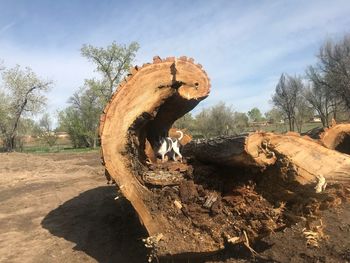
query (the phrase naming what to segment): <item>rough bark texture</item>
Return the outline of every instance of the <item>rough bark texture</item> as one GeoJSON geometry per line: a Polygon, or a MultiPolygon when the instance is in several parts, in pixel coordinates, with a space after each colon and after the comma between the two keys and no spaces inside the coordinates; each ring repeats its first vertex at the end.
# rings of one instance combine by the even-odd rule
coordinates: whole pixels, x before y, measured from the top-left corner
{"type": "Polygon", "coordinates": [[[103,160],[106,168],[118,185],[124,195],[131,203],[137,212],[141,221],[151,236],[163,233],[167,227],[167,222],[161,214],[154,214],[144,202],[151,199],[151,193],[145,185],[142,179],[142,172],[145,168],[144,164],[146,158],[145,151],[146,137],[152,146],[157,139],[167,133],[174,121],[192,109],[203,99],[207,97],[210,89],[209,79],[200,64],[194,64],[193,60],[185,57],[161,59],[155,56],[152,64],[144,64],[141,68],[135,67],[125,81],[120,85],[105,109],[100,121],[100,132],[103,160]]]}
{"type": "Polygon", "coordinates": [[[293,170],[292,176],[288,179],[303,184],[314,183],[321,174],[327,181],[336,182],[350,181],[350,157],[336,151],[326,148],[307,137],[303,137],[295,133],[289,133],[285,135],[279,135],[271,133],[254,133],[243,136],[216,138],[202,141],[198,143],[192,142],[185,147],[184,154],[191,155],[202,162],[235,167],[256,167],[263,170],[270,166],[275,165],[277,161],[286,160],[290,163],[289,172],[293,170]]]}
{"type": "Polygon", "coordinates": [[[320,139],[323,145],[328,148],[336,150],[343,153],[350,154],[350,123],[345,123],[347,124],[335,124],[331,126],[331,127],[327,129],[320,135],[320,139]]]}

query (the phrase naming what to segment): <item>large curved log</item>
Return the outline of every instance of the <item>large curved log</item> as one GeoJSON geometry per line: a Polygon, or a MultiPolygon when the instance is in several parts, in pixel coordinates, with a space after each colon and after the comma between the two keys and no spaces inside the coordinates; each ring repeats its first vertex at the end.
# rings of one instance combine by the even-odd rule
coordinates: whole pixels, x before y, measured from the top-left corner
{"type": "MultiPolygon", "coordinates": [[[[234,138],[223,138],[207,141],[197,144],[193,142],[186,144],[187,152],[196,157],[182,163],[170,161],[163,163],[158,163],[150,158],[152,151],[160,137],[167,136],[172,125],[176,120],[192,109],[202,100],[208,96],[210,89],[209,79],[201,67],[185,57],[161,59],[155,56],[153,63],[133,68],[124,82],[120,85],[105,109],[100,121],[100,131],[102,158],[109,175],[114,179],[123,195],[131,202],[150,237],[145,239],[146,247],[152,247],[156,255],[190,255],[187,253],[210,253],[222,249],[227,243],[246,242],[248,237],[253,240],[283,227],[287,224],[283,215],[283,207],[275,207],[276,197],[270,203],[268,194],[249,180],[241,184],[236,184],[241,175],[240,171],[236,175],[230,166],[255,167],[249,176],[267,175],[267,183],[271,183],[268,173],[264,174],[259,171],[269,171],[268,167],[277,167],[276,172],[286,176],[287,180],[292,179],[303,186],[323,177],[328,181],[348,181],[350,168],[350,156],[326,148],[312,141],[295,135],[277,135],[270,133],[257,133],[234,138]]],[[[311,186],[312,198],[315,192],[311,186]]],[[[276,178],[273,172],[271,181],[276,178]]],[[[287,201],[281,197],[280,202],[287,201]]]]}
{"type": "Polygon", "coordinates": [[[320,140],[321,142],[325,147],[339,151],[343,153],[350,154],[350,125],[349,123],[345,123],[343,124],[335,124],[330,127],[331,128],[326,128],[324,132],[320,135],[320,140]]]}
{"type": "Polygon", "coordinates": [[[123,194],[131,203],[150,236],[155,236],[163,232],[164,240],[171,239],[171,232],[167,238],[166,233],[169,227],[169,223],[160,212],[151,211],[154,206],[151,193],[144,183],[142,173],[146,170],[145,166],[146,156],[145,151],[146,139],[153,146],[160,137],[165,135],[176,120],[192,109],[202,100],[208,96],[210,88],[210,83],[208,77],[199,64],[195,64],[192,59],[181,57],[177,59],[171,57],[163,60],[155,56],[152,64],[145,64],[141,67],[134,67],[127,78],[119,87],[106,107],[100,121],[100,132],[103,160],[105,166],[109,174],[116,182],[123,194]]]}

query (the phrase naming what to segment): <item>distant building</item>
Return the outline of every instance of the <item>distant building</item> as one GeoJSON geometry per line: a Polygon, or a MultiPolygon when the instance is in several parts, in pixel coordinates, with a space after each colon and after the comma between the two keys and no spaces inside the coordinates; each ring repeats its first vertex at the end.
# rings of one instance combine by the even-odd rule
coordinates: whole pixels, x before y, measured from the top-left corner
{"type": "Polygon", "coordinates": [[[252,122],[251,121],[250,126],[267,126],[268,124],[268,122],[266,121],[263,121],[259,122],[252,122]]]}
{"type": "Polygon", "coordinates": [[[313,116],[313,118],[309,121],[312,122],[317,123],[321,123],[322,122],[320,116],[318,115],[317,115],[313,116]]]}
{"type": "Polygon", "coordinates": [[[69,138],[69,134],[66,132],[57,132],[55,133],[58,138],[69,138]]]}

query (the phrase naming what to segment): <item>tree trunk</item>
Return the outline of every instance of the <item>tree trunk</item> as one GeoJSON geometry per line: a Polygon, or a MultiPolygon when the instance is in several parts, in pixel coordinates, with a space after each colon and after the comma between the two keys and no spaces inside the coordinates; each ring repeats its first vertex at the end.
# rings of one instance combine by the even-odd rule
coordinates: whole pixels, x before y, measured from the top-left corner
{"type": "Polygon", "coordinates": [[[16,137],[14,133],[13,135],[11,135],[9,142],[9,151],[11,151],[15,150],[16,146],[16,137]]]}
{"type": "MultiPolygon", "coordinates": [[[[151,191],[146,187],[142,177],[142,171],[146,170],[145,144],[147,139],[153,147],[157,144],[157,140],[167,132],[175,121],[194,108],[200,101],[208,96],[210,87],[209,80],[201,65],[194,64],[192,60],[182,56],[178,59],[170,58],[163,60],[156,56],[152,64],[144,64],[141,68],[135,67],[123,83],[119,87],[106,107],[100,121],[100,133],[103,161],[108,172],[115,181],[124,195],[131,203],[139,216],[141,222],[151,237],[161,233],[165,236],[162,238],[171,244],[172,234],[167,235],[168,229],[173,227],[164,217],[161,213],[152,211],[150,201],[152,197],[151,191]]],[[[176,250],[177,245],[173,243],[172,249],[176,250]]]]}
{"type": "Polygon", "coordinates": [[[289,131],[292,131],[293,127],[292,129],[292,120],[290,116],[291,115],[288,115],[289,129],[289,131]]]}
{"type": "Polygon", "coordinates": [[[184,150],[184,155],[191,156],[205,163],[211,163],[223,166],[254,168],[258,168],[262,170],[281,162],[288,163],[288,169],[282,172],[289,174],[289,182],[296,182],[302,185],[309,184],[313,184],[321,174],[327,181],[334,182],[350,182],[350,157],[324,147],[318,143],[306,137],[302,137],[296,133],[288,133],[285,135],[279,135],[271,133],[254,133],[249,135],[234,137],[224,137],[201,141],[200,143],[192,142],[187,145],[184,150]]]}

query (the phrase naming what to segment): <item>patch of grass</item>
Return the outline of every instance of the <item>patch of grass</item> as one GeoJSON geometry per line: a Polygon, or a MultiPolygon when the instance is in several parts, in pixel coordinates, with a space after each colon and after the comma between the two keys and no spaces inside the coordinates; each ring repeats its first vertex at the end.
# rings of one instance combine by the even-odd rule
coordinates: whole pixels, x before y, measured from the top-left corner
{"type": "Polygon", "coordinates": [[[39,154],[44,153],[76,153],[93,152],[97,152],[101,149],[98,147],[94,149],[90,148],[73,148],[73,147],[69,139],[70,138],[58,138],[55,145],[51,147],[45,142],[44,141],[37,138],[32,138],[28,140],[25,140],[21,149],[16,149],[16,151],[27,153],[39,154]]]}
{"type": "MultiPolygon", "coordinates": [[[[288,130],[288,125],[286,124],[281,124],[277,123],[279,124],[270,124],[266,126],[254,127],[252,127],[256,129],[254,130],[261,130],[267,132],[282,133],[286,133],[288,130]]],[[[312,122],[303,124],[301,132],[303,133],[313,129],[317,127],[322,127],[322,123],[310,123],[312,122]]],[[[295,131],[297,131],[296,129],[295,131]]]]}
{"type": "Polygon", "coordinates": [[[37,154],[44,153],[57,153],[61,152],[66,153],[76,153],[93,152],[97,152],[101,149],[98,147],[93,149],[91,148],[79,148],[67,147],[63,147],[59,145],[57,145],[52,147],[46,146],[24,146],[22,152],[27,153],[39,153],[37,154]]]}

